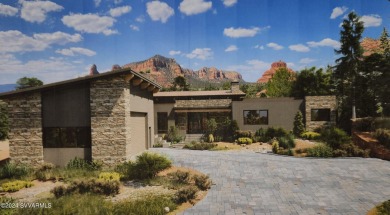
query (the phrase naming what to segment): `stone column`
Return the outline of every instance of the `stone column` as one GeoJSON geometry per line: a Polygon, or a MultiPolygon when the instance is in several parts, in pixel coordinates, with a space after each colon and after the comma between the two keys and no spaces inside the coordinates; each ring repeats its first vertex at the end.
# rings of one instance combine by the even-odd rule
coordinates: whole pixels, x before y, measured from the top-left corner
{"type": "Polygon", "coordinates": [[[336,112],[337,104],[336,97],[334,96],[306,96],[305,99],[305,114],[306,130],[311,131],[312,131],[317,128],[323,126],[335,125],[336,123],[336,112]],[[314,109],[330,109],[330,120],[329,122],[325,121],[311,121],[311,110],[314,109]]]}

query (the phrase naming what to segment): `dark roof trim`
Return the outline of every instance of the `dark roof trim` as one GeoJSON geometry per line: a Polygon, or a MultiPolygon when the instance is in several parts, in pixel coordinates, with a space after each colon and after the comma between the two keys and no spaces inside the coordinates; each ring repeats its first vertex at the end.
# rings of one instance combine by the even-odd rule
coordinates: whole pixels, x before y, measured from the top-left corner
{"type": "Polygon", "coordinates": [[[160,89],[162,88],[161,86],[153,81],[142,75],[136,72],[135,72],[129,68],[124,68],[126,69],[121,69],[103,73],[98,74],[91,76],[87,76],[68,80],[47,84],[41,86],[28,88],[24,89],[11,91],[3,93],[0,93],[0,98],[4,98],[10,96],[28,92],[39,91],[46,89],[52,88],[53,87],[62,86],[70,84],[74,84],[79,83],[88,82],[92,80],[104,78],[117,75],[128,74],[132,74],[136,77],[141,79],[147,82],[160,89]]]}

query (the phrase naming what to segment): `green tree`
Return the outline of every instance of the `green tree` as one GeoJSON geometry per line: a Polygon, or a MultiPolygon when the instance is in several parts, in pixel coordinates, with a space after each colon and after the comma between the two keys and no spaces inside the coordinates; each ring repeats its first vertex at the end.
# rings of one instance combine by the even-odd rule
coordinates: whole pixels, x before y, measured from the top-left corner
{"type": "Polygon", "coordinates": [[[9,127],[8,124],[8,119],[6,103],[0,100],[0,140],[3,140],[7,138],[8,134],[9,127]]]}
{"type": "Polygon", "coordinates": [[[389,35],[386,29],[387,28],[384,28],[380,37],[380,46],[383,52],[383,55],[386,57],[384,58],[390,57],[390,44],[389,35]]]}
{"type": "Polygon", "coordinates": [[[189,84],[188,84],[186,79],[184,78],[186,77],[181,76],[177,76],[176,78],[175,76],[173,83],[172,82],[172,87],[170,89],[173,91],[189,91],[189,84]]]}
{"type": "Polygon", "coordinates": [[[25,77],[18,79],[19,80],[15,83],[17,84],[16,89],[23,89],[33,87],[42,86],[43,84],[44,83],[40,80],[34,77],[28,78],[30,77],[25,77]]]}
{"type": "Polygon", "coordinates": [[[267,91],[267,95],[271,97],[288,97],[292,95],[292,88],[294,83],[295,75],[295,74],[290,72],[285,68],[279,68],[274,75],[269,81],[266,86],[267,91]]]}
{"type": "Polygon", "coordinates": [[[294,121],[293,132],[295,136],[299,137],[304,131],[305,130],[303,120],[303,116],[301,111],[298,111],[294,118],[294,121]]]}
{"type": "Polygon", "coordinates": [[[340,116],[338,117],[340,125],[346,130],[350,129],[350,118],[356,118],[356,110],[355,97],[356,81],[359,74],[358,69],[361,62],[363,51],[360,42],[364,28],[363,22],[362,22],[357,14],[351,11],[346,19],[344,19],[340,33],[340,40],[341,46],[339,50],[335,50],[335,54],[343,55],[336,60],[336,68],[334,72],[334,77],[337,95],[339,99],[339,110],[340,116]]]}
{"type": "Polygon", "coordinates": [[[230,90],[231,88],[231,82],[224,82],[222,85],[222,90],[230,90]]]}
{"type": "Polygon", "coordinates": [[[255,83],[247,83],[249,84],[244,84],[240,85],[240,90],[244,92],[247,95],[244,97],[249,98],[253,98],[257,96],[257,93],[263,90],[264,86],[263,84],[255,83]]]}
{"type": "Polygon", "coordinates": [[[317,69],[314,67],[302,70],[296,76],[296,80],[294,83],[292,92],[293,96],[297,97],[302,98],[306,96],[311,96],[328,95],[332,94],[331,75],[331,70],[328,69],[326,72],[323,72],[323,69],[317,69]]]}

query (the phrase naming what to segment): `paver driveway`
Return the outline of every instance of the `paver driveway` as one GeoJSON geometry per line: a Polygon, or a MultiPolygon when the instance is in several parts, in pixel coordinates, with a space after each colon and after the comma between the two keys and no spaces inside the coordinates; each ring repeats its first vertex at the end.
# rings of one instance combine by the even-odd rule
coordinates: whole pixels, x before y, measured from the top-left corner
{"type": "Polygon", "coordinates": [[[360,158],[344,159],[313,159],[286,157],[248,152],[223,152],[197,151],[174,149],[151,149],[153,151],[165,154],[172,159],[175,165],[193,168],[209,175],[215,184],[204,199],[193,207],[185,211],[184,214],[208,214],[212,215],[223,214],[334,214],[364,214],[377,204],[390,198],[390,162],[377,159],[364,159],[360,158]]]}

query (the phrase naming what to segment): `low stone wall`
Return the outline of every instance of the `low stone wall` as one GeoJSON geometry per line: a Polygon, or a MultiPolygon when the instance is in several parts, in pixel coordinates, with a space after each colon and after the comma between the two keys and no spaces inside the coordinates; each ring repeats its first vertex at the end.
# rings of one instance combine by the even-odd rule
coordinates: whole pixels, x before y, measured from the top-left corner
{"type": "Polygon", "coordinates": [[[361,148],[366,149],[370,149],[370,157],[381,158],[379,159],[389,160],[390,162],[390,149],[385,148],[384,146],[379,143],[376,139],[372,138],[370,133],[366,132],[353,132],[352,137],[353,142],[361,148]]]}
{"type": "Polygon", "coordinates": [[[9,127],[10,129],[9,134],[10,156],[11,160],[17,163],[23,163],[35,166],[43,163],[43,155],[42,132],[41,102],[41,96],[40,92],[30,92],[32,93],[19,94],[7,99],[9,119],[9,127]]]}

